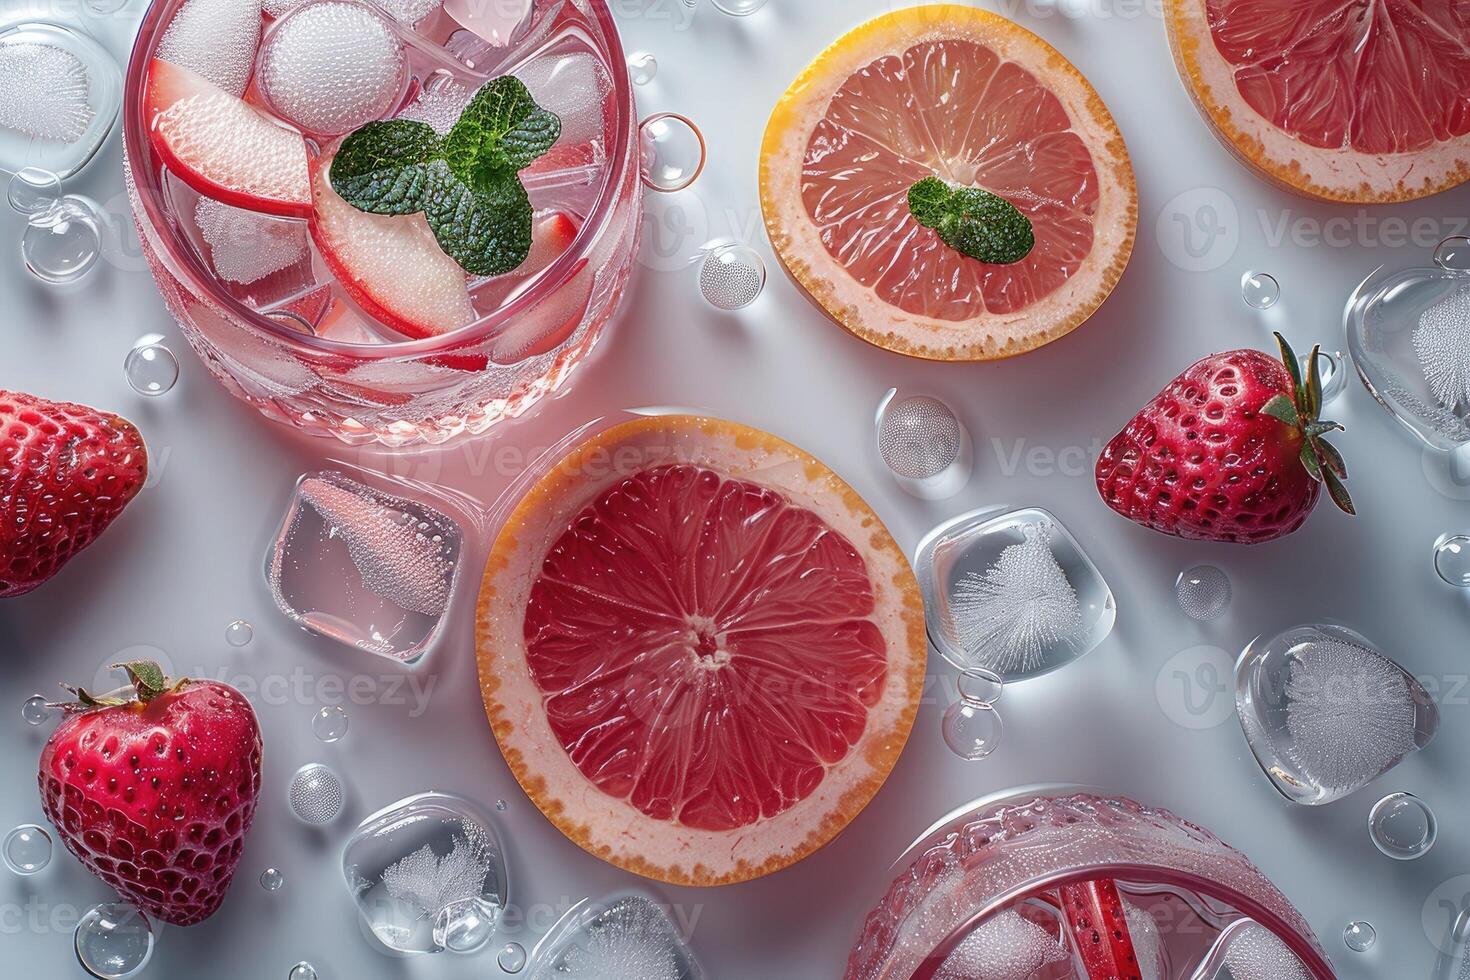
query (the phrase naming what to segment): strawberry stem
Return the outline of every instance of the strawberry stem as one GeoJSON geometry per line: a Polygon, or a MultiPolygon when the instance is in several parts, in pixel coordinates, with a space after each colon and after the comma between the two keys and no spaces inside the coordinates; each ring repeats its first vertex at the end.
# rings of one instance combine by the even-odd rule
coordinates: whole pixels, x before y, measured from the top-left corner
{"type": "Polygon", "coordinates": [[[1345,431],[1341,424],[1319,419],[1322,403],[1322,384],[1318,361],[1321,356],[1320,344],[1313,347],[1307,372],[1304,378],[1301,364],[1290,345],[1281,333],[1275,332],[1275,336],[1293,388],[1291,394],[1277,394],[1262,407],[1262,412],[1297,430],[1304,441],[1298,458],[1312,479],[1325,485],[1334,504],[1346,513],[1356,515],[1356,509],[1343,482],[1347,473],[1346,465],[1340,453],[1323,436],[1330,431],[1345,431]]]}
{"type": "Polygon", "coordinates": [[[154,661],[141,660],[111,665],[116,669],[121,669],[125,671],[137,692],[139,701],[146,704],[170,690],[168,680],[160,666],[154,661]]]}

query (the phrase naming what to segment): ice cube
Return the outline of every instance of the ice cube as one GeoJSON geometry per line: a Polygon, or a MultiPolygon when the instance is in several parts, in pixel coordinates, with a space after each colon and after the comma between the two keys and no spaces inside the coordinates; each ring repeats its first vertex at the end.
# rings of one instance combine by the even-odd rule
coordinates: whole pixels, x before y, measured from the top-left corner
{"type": "Polygon", "coordinates": [[[1280,938],[1263,926],[1248,919],[1234,922],[1221,933],[1209,954],[1195,973],[1193,980],[1311,980],[1311,974],[1280,938]]]}
{"type": "Polygon", "coordinates": [[[0,45],[0,126],[37,138],[74,143],[85,134],[94,117],[88,72],[82,61],[69,51],[49,44],[19,41],[0,45]]]}
{"type": "Polygon", "coordinates": [[[239,284],[250,284],[285,269],[306,258],[308,250],[306,225],[302,222],[279,219],[232,207],[210,198],[200,197],[195,208],[195,220],[201,236],[209,248],[211,265],[221,278],[239,284]]]}
{"type": "Polygon", "coordinates": [[[271,33],[261,54],[258,81],[268,103],[286,120],[314,135],[333,136],[348,132],[389,112],[401,93],[406,62],[399,38],[384,18],[361,4],[328,1],[305,6],[282,19],[271,33]]]}
{"type": "Polygon", "coordinates": [[[188,0],[174,17],[157,48],[157,57],[198,74],[233,95],[244,95],[256,58],[261,32],[261,0],[188,0]]]}
{"type": "Polygon", "coordinates": [[[441,7],[444,0],[369,0],[404,27],[413,28],[420,24],[441,7]]]}
{"type": "Polygon", "coordinates": [[[562,132],[559,143],[568,146],[602,141],[606,126],[605,108],[611,86],[607,73],[595,55],[581,50],[566,51],[559,46],[550,53],[541,56],[516,70],[514,74],[524,82],[541,107],[557,114],[561,118],[562,132]]]}
{"type": "Polygon", "coordinates": [[[637,978],[641,980],[698,980],[702,972],[667,911],[642,895],[626,895],[577,907],[554,928],[538,952],[538,957],[528,980],[606,980],[610,978],[637,978]]]}
{"type": "Polygon", "coordinates": [[[444,0],[444,9],[455,21],[481,38],[490,45],[503,48],[523,38],[535,16],[534,0],[444,0]]]}
{"type": "Polygon", "coordinates": [[[1143,980],[1167,980],[1171,976],[1167,948],[1160,930],[1158,921],[1149,910],[1124,898],[1123,903],[1126,921],[1143,980]]]}
{"type": "Polygon", "coordinates": [[[416,99],[399,112],[397,118],[407,119],[425,122],[442,135],[451,129],[473,96],[473,92],[465,86],[451,79],[446,79],[426,87],[416,99]]]}
{"type": "Polygon", "coordinates": [[[504,851],[492,819],[485,810],[469,800],[443,793],[425,793],[400,801],[365,819],[348,841],[343,852],[343,875],[367,930],[389,949],[402,953],[429,953],[447,949],[468,954],[488,943],[507,900],[507,878],[504,851]]]}
{"type": "Polygon", "coordinates": [[[983,977],[987,980],[1026,980],[1047,964],[1067,961],[1069,954],[1058,938],[1013,909],[1006,909],[988,918],[973,930],[946,959],[936,975],[936,980],[972,980],[983,977]]]}
{"type": "Polygon", "coordinates": [[[277,604],[288,617],[304,627],[362,649],[408,663],[418,662],[436,637],[455,582],[462,535],[455,521],[433,508],[371,488],[335,471],[305,475],[299,482],[267,565],[268,581],[277,604]]]}

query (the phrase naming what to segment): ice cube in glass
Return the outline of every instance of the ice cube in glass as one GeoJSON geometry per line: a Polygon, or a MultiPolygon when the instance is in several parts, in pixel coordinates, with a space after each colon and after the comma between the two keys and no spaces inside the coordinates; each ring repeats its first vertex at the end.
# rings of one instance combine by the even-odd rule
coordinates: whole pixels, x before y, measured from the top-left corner
{"type": "Polygon", "coordinates": [[[702,980],[701,968],[665,907],[638,893],[625,893],[598,901],[586,901],[571,909],[534,948],[529,980],[606,980],[615,976],[644,980],[702,980]]]}

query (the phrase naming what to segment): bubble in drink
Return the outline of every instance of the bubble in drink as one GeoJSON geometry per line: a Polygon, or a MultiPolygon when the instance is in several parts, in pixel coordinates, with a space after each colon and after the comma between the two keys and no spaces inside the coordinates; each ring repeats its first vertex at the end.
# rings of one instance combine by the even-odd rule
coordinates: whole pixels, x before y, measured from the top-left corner
{"type": "Polygon", "coordinates": [[[703,170],[706,160],[706,147],[703,136],[693,122],[687,118],[676,114],[665,113],[649,117],[640,126],[642,178],[646,186],[655,191],[667,193],[682,191],[693,185],[703,170]]]}
{"type": "Polygon", "coordinates": [[[25,167],[13,174],[7,187],[7,201],[13,210],[27,216],[45,213],[56,203],[61,194],[61,182],[57,174],[49,170],[37,167],[25,167]]]}
{"type": "Polygon", "coordinates": [[[134,907],[120,902],[96,905],[82,915],[75,932],[74,947],[78,962],[88,974],[100,980],[126,980],[139,974],[148,965],[154,946],[154,934],[148,919],[134,907]]]}
{"type": "Polygon", "coordinates": [[[743,309],[754,303],[763,290],[767,275],[765,263],[754,249],[738,244],[720,245],[706,253],[699,274],[699,282],[701,293],[707,302],[718,309],[732,311],[743,309]]]}
{"type": "Polygon", "coordinates": [[[1278,281],[1268,273],[1248,272],[1242,278],[1242,297],[1246,304],[1255,310],[1265,310],[1274,306],[1279,300],[1281,291],[1278,281]]]}
{"type": "Polygon", "coordinates": [[[124,364],[125,375],[130,387],[138,393],[147,396],[158,396],[166,393],[174,387],[179,375],[179,364],[175,356],[167,346],[154,339],[156,334],[142,340],[129,351],[124,364]]]}
{"type": "Polygon", "coordinates": [[[96,207],[87,199],[67,194],[45,212],[32,216],[22,236],[21,249],[26,268],[39,279],[52,284],[63,284],[79,280],[95,265],[101,251],[101,219],[96,207]]]}
{"type": "Polygon", "coordinates": [[[373,10],[355,3],[321,2],[302,7],[277,24],[261,54],[258,81],[267,100],[282,117],[308,132],[326,136],[342,135],[386,114],[400,94],[406,64],[403,49],[389,24],[373,10]]]}
{"type": "Polygon", "coordinates": [[[76,55],[58,46],[27,41],[0,41],[0,128],[13,130],[36,139],[75,143],[85,134],[94,117],[87,68],[76,55]]]}
{"type": "Polygon", "coordinates": [[[3,843],[3,862],[12,873],[22,876],[29,876],[39,873],[50,863],[53,850],[52,840],[48,832],[38,825],[26,824],[12,829],[6,836],[3,843]]]}

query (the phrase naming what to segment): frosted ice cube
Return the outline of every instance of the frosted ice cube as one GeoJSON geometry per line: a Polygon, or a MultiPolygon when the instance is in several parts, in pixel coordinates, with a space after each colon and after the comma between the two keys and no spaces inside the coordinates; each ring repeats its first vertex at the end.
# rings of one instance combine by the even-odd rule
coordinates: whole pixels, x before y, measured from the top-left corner
{"type": "Polygon", "coordinates": [[[492,817],[477,804],[454,795],[432,792],[404,799],[365,819],[348,841],[343,852],[343,875],[367,930],[388,948],[403,953],[428,953],[449,949],[467,954],[483,947],[493,937],[497,921],[506,904],[508,884],[504,852],[492,817]]]}
{"type": "Polygon", "coordinates": [[[1412,336],[1412,342],[1432,394],[1438,404],[1451,409],[1461,405],[1470,406],[1470,284],[1459,288],[1421,313],[1418,326],[1412,336]]]}
{"type": "Polygon", "coordinates": [[[348,132],[388,112],[401,94],[406,63],[402,46],[390,25],[378,14],[358,4],[328,1],[302,7],[282,19],[271,33],[261,53],[258,80],[267,101],[283,118],[309,133],[330,136],[348,132]]]}
{"type": "Polygon", "coordinates": [[[94,117],[88,72],[80,59],[69,51],[49,44],[22,41],[0,46],[0,126],[37,138],[74,143],[85,134],[94,117]]]}
{"type": "Polygon", "coordinates": [[[443,5],[443,0],[369,0],[372,2],[401,25],[408,28],[412,28],[420,24],[443,5]]]}
{"type": "Polygon", "coordinates": [[[1151,911],[1124,898],[1123,903],[1126,921],[1143,980],[1167,980],[1171,975],[1167,948],[1157,920],[1151,911]]]}
{"type": "Polygon", "coordinates": [[[569,145],[602,141],[605,129],[604,110],[611,84],[606,71],[596,56],[589,52],[578,50],[568,52],[559,48],[553,52],[539,57],[516,70],[514,74],[524,82],[540,106],[557,114],[562,121],[562,133],[559,143],[569,145]]]}
{"type": "Polygon", "coordinates": [[[699,980],[703,973],[665,908],[640,895],[625,895],[608,900],[586,903],[570,911],[536,948],[529,980],[605,980],[609,978],[638,978],[642,980],[699,980]]]}
{"type": "Polygon", "coordinates": [[[174,17],[157,48],[157,57],[194,72],[231,94],[242,95],[246,89],[256,57],[261,31],[261,0],[188,0],[174,17]]]}
{"type": "Polygon", "coordinates": [[[462,537],[459,526],[445,514],[414,501],[384,493],[333,471],[302,476],[267,563],[267,578],[277,604],[288,617],[304,627],[362,649],[408,663],[418,662],[437,634],[455,582],[462,537]]]}
{"type": "Polygon", "coordinates": [[[195,210],[195,220],[201,236],[209,248],[211,264],[220,277],[231,282],[249,284],[294,265],[306,257],[308,250],[306,225],[301,222],[279,219],[232,207],[210,198],[200,197],[195,210]]]}
{"type": "Polygon", "coordinates": [[[1058,938],[1013,909],[1006,909],[987,919],[974,929],[948,956],[936,975],[936,980],[970,980],[981,977],[991,980],[1027,980],[1045,965],[1067,961],[1070,955],[1058,938]]]}
{"type": "Polygon", "coordinates": [[[1234,922],[1220,934],[1209,954],[1194,974],[1194,980],[1311,980],[1311,975],[1296,955],[1273,932],[1253,921],[1246,919],[1234,922]]]}
{"type": "Polygon", "coordinates": [[[457,121],[474,94],[469,88],[451,79],[446,79],[426,87],[416,99],[399,112],[397,118],[407,119],[425,122],[442,135],[448,132],[457,121]]]}

